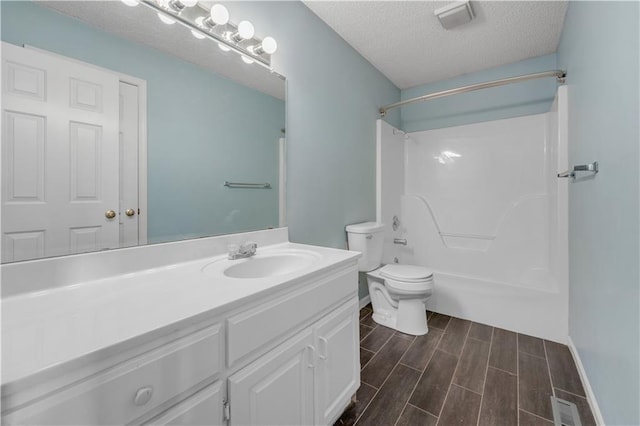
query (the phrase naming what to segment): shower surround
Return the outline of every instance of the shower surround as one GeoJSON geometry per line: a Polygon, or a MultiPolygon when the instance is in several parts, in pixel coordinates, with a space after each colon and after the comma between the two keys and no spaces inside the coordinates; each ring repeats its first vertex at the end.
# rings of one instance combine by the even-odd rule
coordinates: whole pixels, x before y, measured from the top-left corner
{"type": "Polygon", "coordinates": [[[567,169],[567,104],[566,87],[560,87],[551,110],[547,113],[406,134],[379,120],[378,125],[377,220],[387,225],[385,231],[384,261],[425,266],[434,271],[435,291],[427,307],[431,310],[560,342],[566,344],[568,329],[567,179],[558,179],[556,173],[567,169]],[[393,238],[407,239],[407,246],[393,245],[393,238]],[[396,231],[391,226],[394,215],[399,217],[400,225],[396,231]]]}

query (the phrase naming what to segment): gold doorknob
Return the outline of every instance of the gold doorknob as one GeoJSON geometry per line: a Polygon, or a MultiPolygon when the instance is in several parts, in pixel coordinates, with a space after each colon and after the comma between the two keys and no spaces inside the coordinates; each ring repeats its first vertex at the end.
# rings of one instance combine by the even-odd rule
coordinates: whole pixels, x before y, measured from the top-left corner
{"type": "Polygon", "coordinates": [[[105,216],[107,219],[111,219],[115,218],[116,214],[117,213],[113,210],[109,210],[105,212],[105,216]]]}
{"type": "Polygon", "coordinates": [[[127,216],[131,216],[135,215],[135,210],[133,209],[127,209],[125,212],[125,213],[127,216]]]}

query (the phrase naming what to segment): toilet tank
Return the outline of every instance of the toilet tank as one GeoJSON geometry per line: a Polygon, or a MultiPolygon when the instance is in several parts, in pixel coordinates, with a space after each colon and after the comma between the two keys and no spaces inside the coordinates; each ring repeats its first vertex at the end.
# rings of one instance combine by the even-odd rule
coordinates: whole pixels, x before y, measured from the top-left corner
{"type": "Polygon", "coordinates": [[[371,271],[380,266],[382,258],[384,232],[384,224],[373,222],[366,222],[346,226],[346,230],[348,237],[348,244],[349,250],[362,252],[362,256],[359,260],[358,266],[360,271],[371,271]]]}

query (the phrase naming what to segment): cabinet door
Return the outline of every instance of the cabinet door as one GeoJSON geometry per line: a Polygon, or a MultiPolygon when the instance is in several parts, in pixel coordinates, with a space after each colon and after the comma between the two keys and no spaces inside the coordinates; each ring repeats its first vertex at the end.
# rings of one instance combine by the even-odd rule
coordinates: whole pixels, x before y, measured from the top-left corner
{"type": "Polygon", "coordinates": [[[313,379],[314,359],[313,334],[311,329],[307,329],[284,343],[229,378],[230,425],[308,425],[313,423],[313,379]]]}
{"type": "Polygon", "coordinates": [[[223,389],[222,382],[218,381],[197,393],[191,397],[175,406],[157,418],[146,424],[148,425],[163,426],[172,425],[193,426],[208,425],[217,426],[225,424],[223,417],[223,389]]]}
{"type": "Polygon", "coordinates": [[[317,352],[315,390],[316,412],[315,418],[316,424],[329,425],[337,418],[348,403],[359,386],[360,380],[359,355],[358,302],[357,298],[341,307],[317,323],[314,330],[317,352]]]}

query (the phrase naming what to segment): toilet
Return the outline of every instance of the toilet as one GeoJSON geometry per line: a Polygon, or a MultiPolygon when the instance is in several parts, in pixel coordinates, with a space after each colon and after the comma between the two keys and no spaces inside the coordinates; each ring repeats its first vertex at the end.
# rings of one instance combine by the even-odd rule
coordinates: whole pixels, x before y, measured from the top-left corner
{"type": "Polygon", "coordinates": [[[433,272],[426,268],[412,265],[392,264],[381,266],[384,237],[384,225],[376,222],[367,222],[347,226],[346,230],[348,237],[349,250],[361,251],[362,255],[358,265],[360,271],[367,272],[367,277],[369,292],[373,309],[372,319],[379,324],[412,335],[423,335],[428,332],[425,303],[433,291],[433,272]]]}

